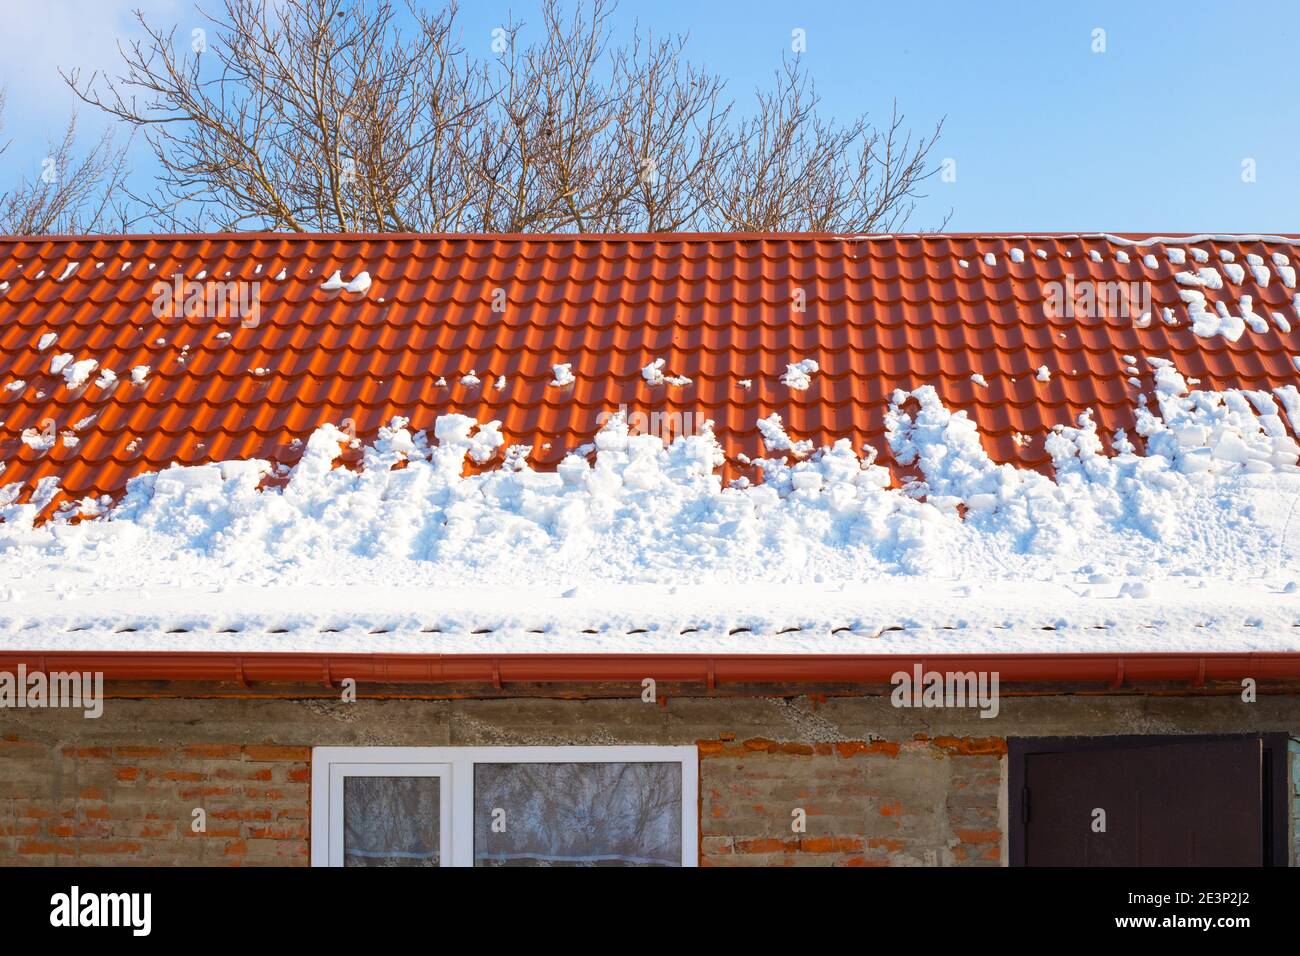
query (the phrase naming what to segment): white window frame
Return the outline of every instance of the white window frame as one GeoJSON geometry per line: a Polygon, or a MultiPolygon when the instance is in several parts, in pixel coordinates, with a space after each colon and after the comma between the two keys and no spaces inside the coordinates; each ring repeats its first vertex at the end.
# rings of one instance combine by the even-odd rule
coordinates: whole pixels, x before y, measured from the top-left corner
{"type": "MultiPolygon", "coordinates": [[[[322,791],[316,791],[314,779],[313,792],[328,793],[327,827],[325,833],[328,845],[323,851],[329,867],[344,867],[344,844],[343,797],[345,777],[377,776],[382,777],[439,777],[439,866],[449,866],[447,848],[451,839],[450,820],[450,769],[447,765],[416,762],[331,761],[328,766],[328,778],[322,791]]],[[[316,854],[314,820],[313,822],[313,862],[316,854]]]]}
{"type": "Polygon", "coordinates": [[[440,778],[440,865],[470,867],[474,866],[474,766],[481,763],[677,763],[681,765],[682,795],[681,845],[683,867],[698,866],[698,750],[693,746],[574,746],[508,747],[314,747],[312,754],[311,827],[311,862],[313,866],[341,866],[343,862],[343,777],[351,775],[397,776],[436,776],[440,778]]]}

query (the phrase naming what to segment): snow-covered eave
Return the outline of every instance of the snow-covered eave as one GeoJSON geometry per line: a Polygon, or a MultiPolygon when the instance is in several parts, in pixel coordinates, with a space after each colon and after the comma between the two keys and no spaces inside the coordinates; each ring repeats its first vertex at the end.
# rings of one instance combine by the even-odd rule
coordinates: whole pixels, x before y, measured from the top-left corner
{"type": "Polygon", "coordinates": [[[234,683],[250,689],[254,684],[311,684],[335,689],[347,678],[362,684],[432,685],[466,683],[503,687],[523,683],[640,683],[649,677],[657,682],[702,684],[710,691],[722,685],[771,684],[831,684],[884,685],[898,672],[996,672],[1002,684],[1099,684],[1115,692],[1149,683],[1175,683],[1197,688],[1220,682],[1239,682],[1248,678],[1260,684],[1300,682],[1300,653],[958,654],[798,655],[748,654],[351,654],[168,652],[24,652],[0,654],[0,670],[15,672],[22,666],[27,673],[98,672],[109,682],[145,681],[234,683]]]}

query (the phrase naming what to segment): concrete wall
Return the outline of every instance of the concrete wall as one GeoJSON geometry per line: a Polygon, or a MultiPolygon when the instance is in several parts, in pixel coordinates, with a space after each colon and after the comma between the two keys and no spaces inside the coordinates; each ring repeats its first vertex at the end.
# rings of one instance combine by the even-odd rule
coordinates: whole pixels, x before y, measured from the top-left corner
{"type": "MultiPolygon", "coordinates": [[[[1300,698],[1277,695],[1246,705],[1238,697],[1070,696],[1004,697],[998,719],[980,719],[975,711],[894,709],[885,696],[818,699],[678,697],[655,704],[632,700],[367,700],[109,699],[98,721],[67,710],[0,710],[0,863],[306,864],[309,856],[310,748],[317,745],[362,746],[697,744],[701,771],[701,862],[707,865],[999,865],[1006,857],[1006,738],[1014,736],[1211,733],[1300,731],[1300,698]],[[194,833],[190,827],[196,807],[206,812],[207,832],[194,833]],[[795,807],[807,813],[806,833],[790,830],[795,807]]],[[[1300,759],[1293,756],[1292,790],[1300,796],[1300,759]]]]}

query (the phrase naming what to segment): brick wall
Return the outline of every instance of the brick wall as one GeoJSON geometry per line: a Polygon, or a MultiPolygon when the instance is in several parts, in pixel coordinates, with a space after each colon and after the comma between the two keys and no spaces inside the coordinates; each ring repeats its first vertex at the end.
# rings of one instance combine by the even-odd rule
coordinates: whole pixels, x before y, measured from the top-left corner
{"type": "MultiPolygon", "coordinates": [[[[301,865],[309,862],[309,746],[197,743],[178,746],[48,746],[10,734],[0,738],[0,864],[155,865],[301,865]],[[194,830],[194,809],[205,811],[205,829],[194,830]]],[[[1000,740],[804,743],[751,739],[741,743],[701,740],[701,865],[996,865],[1000,862],[999,791],[1005,744],[1000,740]],[[803,810],[804,832],[792,830],[794,809],[803,810]]]]}
{"type": "Polygon", "coordinates": [[[991,738],[932,741],[921,739],[902,744],[883,741],[806,744],[755,739],[741,743],[701,742],[701,864],[712,866],[792,866],[999,865],[1003,859],[999,804],[1005,741],[991,738]],[[794,832],[796,810],[802,810],[804,832],[794,832]]]}
{"type": "MultiPolygon", "coordinates": [[[[309,861],[310,746],[447,746],[695,744],[700,752],[701,862],[705,865],[998,865],[1004,858],[1006,737],[1157,732],[1213,733],[1300,728],[1300,698],[1264,698],[1244,717],[1236,699],[1081,697],[1005,698],[996,731],[973,712],[930,712],[924,722],[881,697],[809,698],[675,698],[648,705],[637,699],[368,700],[110,699],[98,721],[67,710],[0,711],[0,864],[306,865],[309,861]],[[206,833],[190,829],[195,808],[206,810],[206,833]],[[795,807],[806,813],[805,832],[790,829],[795,807]]],[[[1293,788],[1300,797],[1300,754],[1293,754],[1293,788]]]]}
{"type": "Polygon", "coordinates": [[[299,864],[308,863],[310,748],[209,743],[180,746],[47,746],[10,734],[0,738],[0,864],[132,865],[299,864]],[[205,830],[194,830],[196,808],[206,813],[205,830]]]}

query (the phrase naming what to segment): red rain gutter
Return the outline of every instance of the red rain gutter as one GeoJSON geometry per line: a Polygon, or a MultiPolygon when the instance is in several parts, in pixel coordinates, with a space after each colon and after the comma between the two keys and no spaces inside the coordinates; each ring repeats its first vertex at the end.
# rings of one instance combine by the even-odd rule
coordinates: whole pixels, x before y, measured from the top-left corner
{"type": "Polygon", "coordinates": [[[1147,653],[1127,654],[881,655],[517,654],[487,655],[146,652],[0,652],[0,671],[15,672],[21,664],[28,673],[60,671],[102,672],[105,681],[195,681],[251,683],[309,683],[334,685],[348,677],[360,683],[410,684],[471,683],[610,682],[643,680],[697,682],[712,688],[723,683],[842,683],[887,684],[898,671],[971,671],[998,672],[1000,682],[1095,682],[1117,687],[1134,682],[1187,682],[1197,687],[1208,681],[1300,681],[1300,653],[1147,653]]]}

